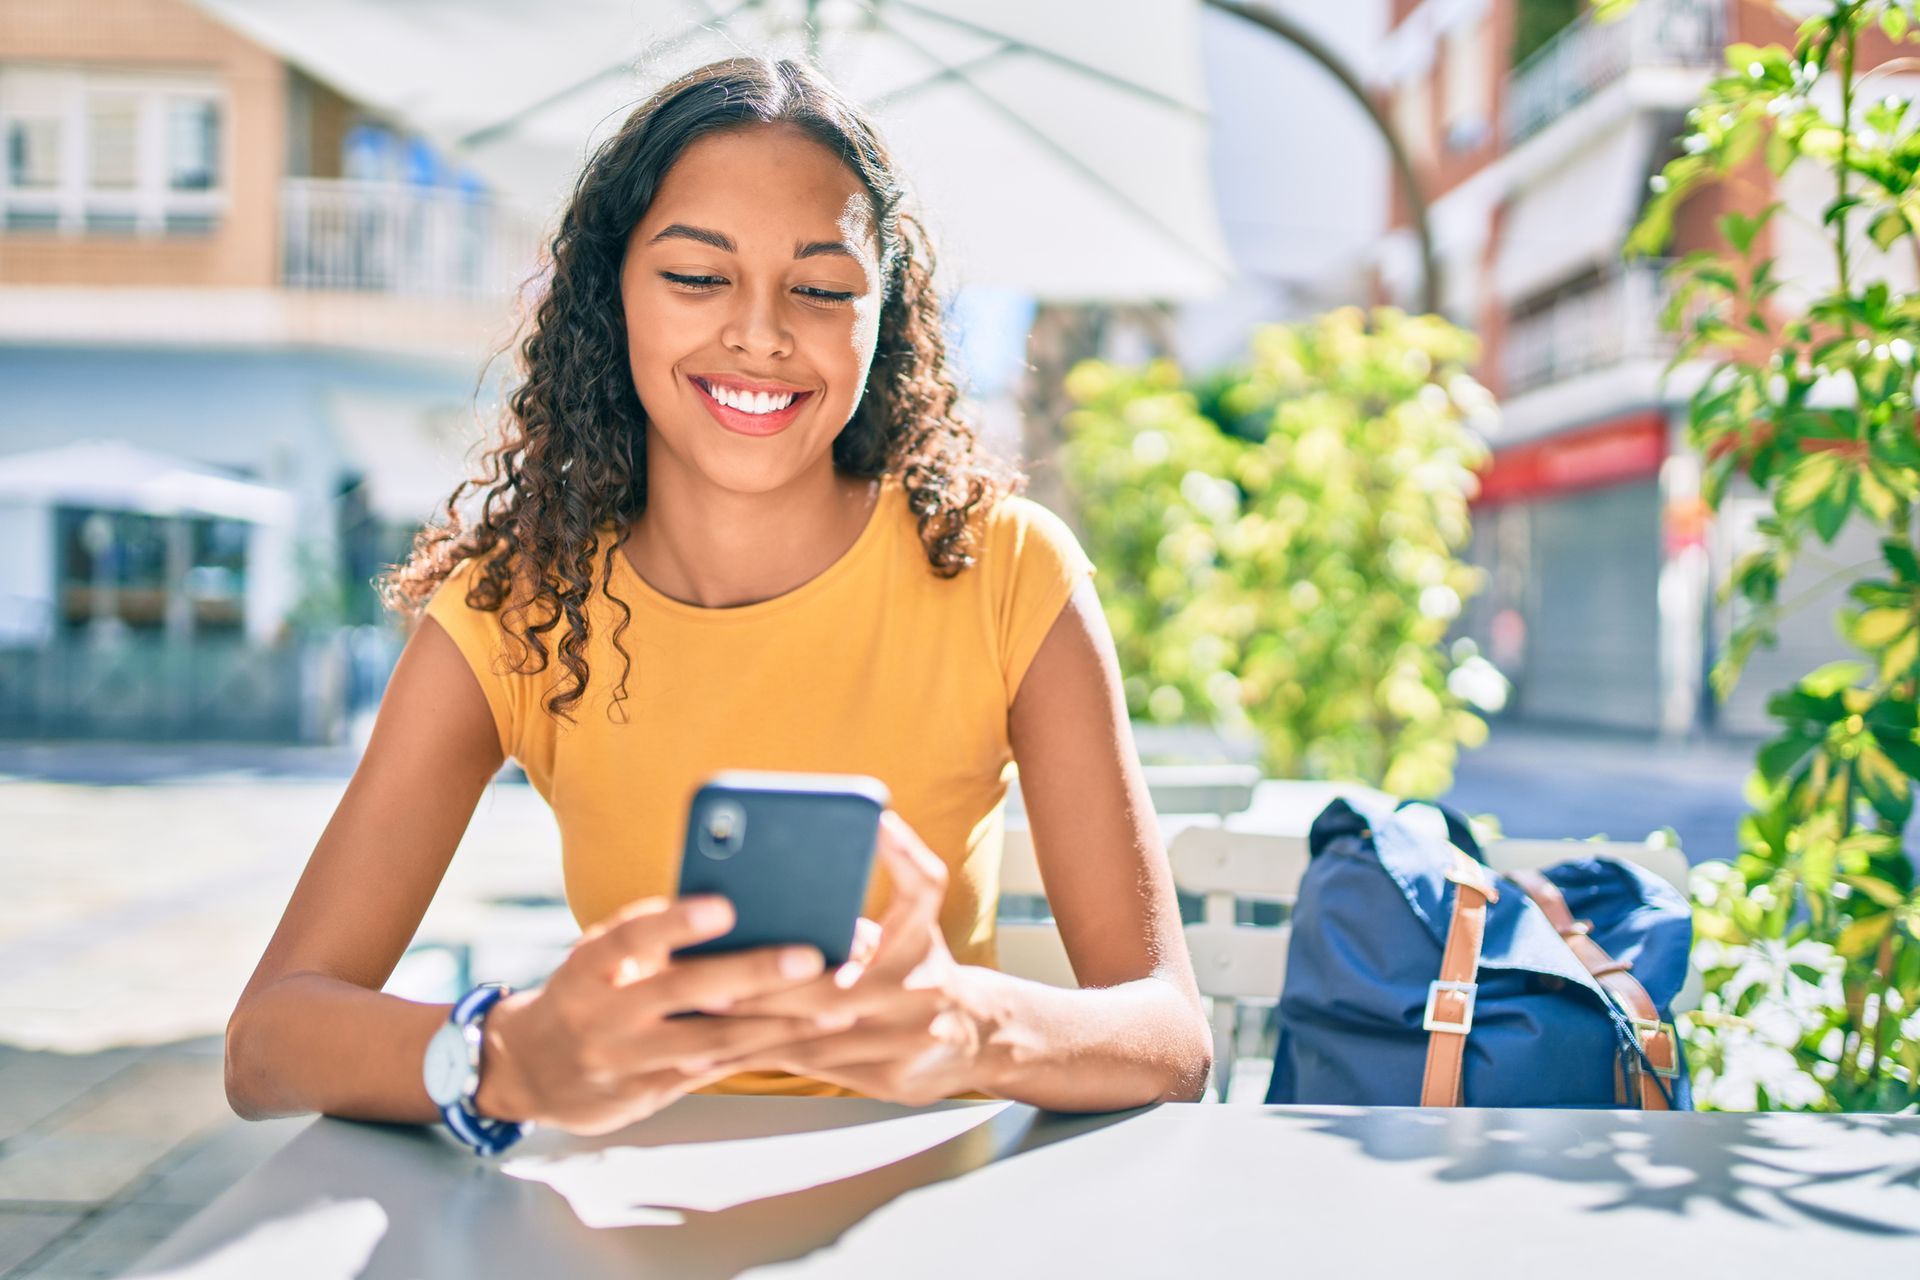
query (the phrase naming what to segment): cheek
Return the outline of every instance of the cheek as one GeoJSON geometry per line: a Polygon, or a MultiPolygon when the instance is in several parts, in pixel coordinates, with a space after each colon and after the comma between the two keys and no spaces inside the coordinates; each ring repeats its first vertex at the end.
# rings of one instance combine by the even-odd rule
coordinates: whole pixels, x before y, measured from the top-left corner
{"type": "Polygon", "coordinates": [[[855,384],[857,388],[864,388],[875,352],[884,302],[875,291],[858,300],[853,306],[854,316],[851,338],[852,355],[857,375],[855,384]]]}

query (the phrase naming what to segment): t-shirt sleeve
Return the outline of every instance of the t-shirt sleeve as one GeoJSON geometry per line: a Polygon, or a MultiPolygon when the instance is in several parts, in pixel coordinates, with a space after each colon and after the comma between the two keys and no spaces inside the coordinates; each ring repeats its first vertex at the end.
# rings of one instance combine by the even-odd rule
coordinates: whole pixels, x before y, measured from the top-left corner
{"type": "Polygon", "coordinates": [[[1094,566],[1065,522],[1045,507],[1022,497],[1005,498],[996,514],[986,553],[994,565],[998,639],[1008,707],[1012,705],[1028,667],[1074,589],[1095,572],[1094,566]]]}
{"type": "Polygon", "coordinates": [[[517,739],[514,694],[508,683],[506,638],[497,612],[467,605],[466,596],[477,561],[471,558],[456,566],[428,601],[424,612],[447,631],[472,669],[491,710],[502,751],[509,757],[514,756],[517,739]]]}

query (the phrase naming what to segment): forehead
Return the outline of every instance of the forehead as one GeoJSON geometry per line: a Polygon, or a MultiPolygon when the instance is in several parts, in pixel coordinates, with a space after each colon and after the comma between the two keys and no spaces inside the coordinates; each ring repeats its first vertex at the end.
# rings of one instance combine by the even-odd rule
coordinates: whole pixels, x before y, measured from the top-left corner
{"type": "Polygon", "coordinates": [[[873,235],[871,195],[857,174],[842,158],[796,125],[751,125],[707,135],[689,145],[669,169],[634,234],[644,240],[668,224],[686,224],[723,232],[747,247],[750,241],[764,239],[779,242],[780,252],[791,253],[791,242],[854,237],[869,241],[873,235]]]}

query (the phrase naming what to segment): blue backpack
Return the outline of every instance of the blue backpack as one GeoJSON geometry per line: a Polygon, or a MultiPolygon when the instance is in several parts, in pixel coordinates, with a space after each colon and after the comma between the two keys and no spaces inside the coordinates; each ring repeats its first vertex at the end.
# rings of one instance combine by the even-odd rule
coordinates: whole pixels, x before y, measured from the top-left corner
{"type": "Polygon", "coordinates": [[[1269,1103],[1692,1109],[1681,1043],[1672,1026],[1671,1004],[1685,981],[1692,932],[1690,906],[1672,886],[1634,866],[1607,858],[1575,857],[1538,872],[1495,876],[1463,818],[1440,805],[1422,812],[1357,797],[1333,800],[1313,822],[1309,839],[1311,857],[1294,910],[1269,1103]]]}

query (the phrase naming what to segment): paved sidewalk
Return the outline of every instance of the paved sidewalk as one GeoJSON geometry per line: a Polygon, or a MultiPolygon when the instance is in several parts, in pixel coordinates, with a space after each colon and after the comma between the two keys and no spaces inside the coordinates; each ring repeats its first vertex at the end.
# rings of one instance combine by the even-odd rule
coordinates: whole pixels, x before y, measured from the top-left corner
{"type": "MultiPolygon", "coordinates": [[[[246,1123],[230,1114],[222,1085],[221,1040],[227,1016],[280,916],[296,879],[345,787],[344,777],[238,777],[232,771],[198,779],[119,787],[0,780],[0,884],[0,968],[9,978],[0,988],[0,1277],[46,1280],[115,1275],[298,1131],[305,1119],[246,1123]]],[[[470,940],[493,899],[552,896],[559,890],[558,839],[550,813],[529,787],[497,783],[484,795],[419,937],[470,940]]],[[[447,975],[430,954],[404,966],[387,989],[435,1000],[447,975]]]]}

